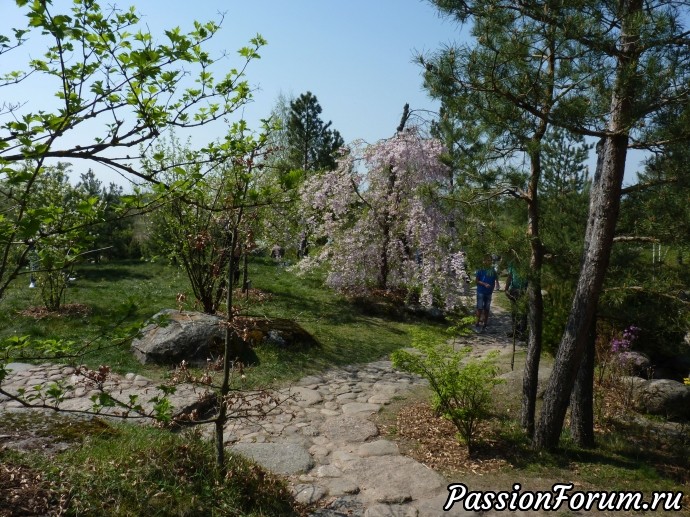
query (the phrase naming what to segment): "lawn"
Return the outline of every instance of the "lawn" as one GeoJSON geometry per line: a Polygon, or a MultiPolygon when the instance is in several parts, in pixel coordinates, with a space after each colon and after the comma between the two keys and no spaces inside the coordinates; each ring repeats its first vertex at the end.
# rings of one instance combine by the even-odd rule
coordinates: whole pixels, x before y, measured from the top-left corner
{"type": "MultiPolygon", "coordinates": [[[[509,490],[517,479],[532,489],[549,489],[554,481],[573,481],[584,489],[655,490],[683,490],[689,477],[687,463],[689,453],[687,440],[675,444],[649,433],[651,427],[627,426],[598,414],[598,448],[586,451],[571,444],[565,431],[562,448],[552,454],[533,451],[516,421],[520,406],[520,375],[513,382],[499,386],[494,393],[493,406],[483,433],[484,447],[478,456],[470,459],[451,425],[428,410],[427,394],[418,394],[384,409],[377,419],[383,435],[398,442],[402,450],[456,480],[461,479],[474,489],[509,490]],[[417,429],[417,435],[405,434],[402,429],[417,429]]],[[[38,474],[46,483],[41,489],[54,495],[70,489],[75,505],[92,510],[102,504],[133,505],[122,515],[161,511],[186,501],[188,514],[218,511],[243,504],[244,485],[227,486],[219,497],[212,467],[212,450],[192,437],[171,437],[163,430],[142,431],[126,425],[93,430],[83,425],[74,440],[86,439],[80,447],[49,461],[0,450],[0,463],[20,473],[38,474]],[[161,495],[137,503],[128,492],[129,485],[116,480],[130,478],[141,484],[143,492],[161,495]],[[194,491],[218,495],[197,498],[194,491]],[[191,464],[208,465],[208,469],[190,468],[191,464]],[[81,465],[88,465],[93,477],[84,472],[81,465]],[[180,475],[167,477],[172,469],[180,475]],[[210,501],[217,506],[202,506],[210,501]]],[[[443,340],[447,337],[446,325],[407,315],[392,303],[358,303],[323,287],[321,275],[315,273],[302,277],[264,257],[253,257],[249,269],[252,286],[248,300],[237,292],[237,301],[245,315],[292,319],[313,335],[320,345],[310,349],[296,350],[257,346],[258,364],[247,372],[252,385],[283,384],[329,367],[376,360],[410,344],[413,329],[420,329],[443,340]]],[[[41,295],[19,281],[2,301],[5,309],[0,315],[0,339],[26,335],[39,339],[73,340],[76,349],[87,344],[84,355],[73,359],[93,366],[106,363],[121,373],[132,371],[153,377],[166,376],[166,368],[143,366],[131,357],[127,335],[163,308],[195,309],[188,280],[181,269],[159,263],[132,261],[80,266],[64,301],[72,310],[58,316],[38,310],[41,295]],[[178,294],[185,294],[186,302],[178,306],[178,294]]],[[[247,486],[256,491],[274,490],[275,508],[246,506],[246,515],[286,515],[289,499],[281,482],[268,477],[268,486],[258,482],[247,486]]],[[[241,464],[230,466],[239,476],[258,475],[254,468],[241,464]]],[[[507,355],[498,361],[502,371],[509,369],[507,355]]],[[[524,363],[524,352],[517,356],[516,367],[524,363]]],[[[113,509],[107,505],[100,510],[104,516],[113,509]]],[[[270,504],[270,497],[257,505],[270,504]]]]}
{"type": "MultiPolygon", "coordinates": [[[[40,292],[17,281],[2,302],[5,308],[0,315],[0,339],[16,336],[29,336],[35,339],[58,339],[73,341],[73,350],[83,350],[84,355],[72,360],[94,367],[105,363],[120,373],[134,372],[155,377],[165,374],[164,369],[138,364],[129,351],[130,336],[153,315],[164,308],[179,308],[197,310],[191,288],[183,270],[166,264],[140,261],[125,261],[81,265],[65,294],[65,307],[72,310],[59,315],[35,309],[41,306],[40,292]],[[178,303],[179,294],[185,294],[185,303],[178,303]]],[[[354,356],[358,362],[373,361],[410,344],[410,328],[421,325],[433,333],[443,334],[446,327],[428,320],[389,316],[385,309],[374,312],[324,287],[319,273],[299,276],[268,258],[257,256],[250,261],[249,274],[253,287],[248,300],[238,292],[236,298],[244,315],[291,319],[298,323],[316,339],[320,346],[305,350],[288,350],[262,346],[255,350],[259,360],[250,377],[254,384],[284,383],[329,367],[351,363],[354,356]]]]}

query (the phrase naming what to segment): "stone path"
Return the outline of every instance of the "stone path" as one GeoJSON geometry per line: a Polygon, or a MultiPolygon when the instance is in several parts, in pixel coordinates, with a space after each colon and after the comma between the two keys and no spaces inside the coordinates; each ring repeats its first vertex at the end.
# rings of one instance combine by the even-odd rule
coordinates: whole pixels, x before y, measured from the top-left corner
{"type": "MultiPolygon", "coordinates": [[[[226,439],[230,449],[252,458],[270,470],[287,477],[298,501],[319,504],[321,508],[312,515],[321,517],[358,516],[426,517],[446,515],[475,515],[456,506],[449,512],[442,511],[448,494],[446,480],[439,474],[414,460],[399,454],[396,444],[380,436],[372,418],[383,406],[426,383],[422,379],[393,369],[389,360],[335,369],[301,379],[295,386],[278,392],[284,401],[279,410],[259,422],[232,421],[226,428],[226,439]]],[[[60,406],[71,409],[89,409],[91,389],[82,383],[72,368],[48,364],[39,366],[13,364],[11,373],[3,383],[3,388],[10,392],[63,379],[74,386],[60,406]]],[[[486,333],[474,336],[465,342],[473,346],[473,355],[482,355],[493,348],[508,352],[512,341],[504,336],[509,316],[498,310],[486,333]]],[[[114,376],[108,381],[122,399],[134,394],[144,395],[155,391],[155,382],[138,375],[129,374],[123,377],[114,376]]],[[[177,408],[197,403],[198,393],[189,386],[178,389],[172,401],[177,408]]],[[[18,403],[0,398],[0,409],[17,410],[18,403]]]]}

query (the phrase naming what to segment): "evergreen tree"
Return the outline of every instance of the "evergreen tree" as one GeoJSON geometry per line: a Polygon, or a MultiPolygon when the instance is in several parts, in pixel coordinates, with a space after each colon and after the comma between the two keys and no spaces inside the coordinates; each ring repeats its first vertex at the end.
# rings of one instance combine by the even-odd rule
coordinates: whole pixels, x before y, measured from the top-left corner
{"type": "Polygon", "coordinates": [[[310,236],[310,230],[302,212],[297,208],[298,190],[307,178],[318,172],[331,171],[336,168],[339,151],[344,146],[344,142],[338,131],[331,128],[332,122],[325,123],[321,118],[322,109],[316,97],[309,91],[290,100],[280,95],[271,113],[271,120],[275,126],[269,136],[270,155],[266,158],[264,165],[270,172],[264,179],[267,183],[265,187],[273,190],[276,202],[264,210],[261,217],[261,231],[265,241],[283,252],[294,249],[299,258],[308,254],[310,236]]]}
{"type": "MultiPolygon", "coordinates": [[[[660,143],[645,127],[659,112],[688,103],[689,89],[685,80],[690,68],[686,28],[687,2],[665,0],[626,0],[614,3],[598,0],[580,0],[536,2],[435,0],[440,9],[462,21],[472,20],[481,50],[477,53],[459,54],[468,75],[492,63],[484,84],[466,81],[464,76],[451,75],[450,84],[471,87],[480,94],[489,90],[500,92],[501,98],[491,97],[489,102],[481,102],[481,95],[464,102],[466,113],[472,109],[492,113],[503,106],[501,99],[512,103],[514,116],[503,116],[511,135],[520,135],[520,123],[526,115],[573,132],[600,139],[598,167],[590,191],[588,222],[580,271],[570,312],[542,407],[540,423],[534,435],[534,443],[539,449],[556,447],[580,364],[588,371],[583,382],[592,384],[592,363],[583,359],[592,347],[593,324],[610,256],[619,209],[628,147],[650,148],[660,143]],[[524,61],[543,64],[543,71],[553,66],[558,72],[551,81],[515,83],[521,77],[510,73],[524,61]],[[501,53],[503,49],[520,49],[519,43],[532,33],[544,35],[535,41],[541,44],[522,46],[522,53],[501,53]],[[543,104],[535,101],[545,88],[552,88],[554,104],[546,111],[543,104]]],[[[679,126],[675,140],[689,139],[687,129],[679,126]]],[[[526,152],[536,153],[538,145],[531,145],[526,152]]],[[[431,63],[432,70],[444,68],[431,63]]],[[[456,60],[447,52],[448,62],[456,60]]]]}
{"type": "Polygon", "coordinates": [[[82,173],[76,187],[77,189],[85,192],[88,196],[99,198],[102,208],[102,221],[89,228],[94,237],[90,259],[98,263],[102,257],[123,259],[128,258],[139,258],[139,247],[134,239],[134,226],[136,218],[139,217],[137,210],[127,206],[124,196],[123,187],[111,182],[106,188],[96,176],[91,168],[86,173],[82,173]]]}
{"type": "Polygon", "coordinates": [[[522,424],[529,435],[533,433],[536,402],[538,369],[541,347],[543,303],[541,291],[541,274],[544,252],[540,228],[540,183],[543,172],[542,146],[549,127],[549,116],[560,105],[556,85],[563,83],[565,74],[556,53],[556,33],[529,17],[487,9],[482,16],[476,16],[472,33],[478,42],[476,46],[446,49],[428,61],[422,60],[427,70],[425,77],[427,87],[434,96],[441,98],[446,109],[452,112],[455,119],[474,133],[476,144],[459,146],[460,156],[471,171],[462,175],[469,180],[464,183],[484,190],[491,190],[495,197],[507,192],[523,201],[527,209],[527,229],[530,252],[530,276],[527,292],[530,310],[528,316],[528,356],[525,369],[522,424]],[[527,158],[528,174],[515,174],[514,162],[521,157],[527,158]],[[485,162],[466,162],[474,153],[485,162]],[[525,92],[518,100],[513,92],[525,92]],[[525,109],[524,102],[531,106],[531,110],[525,109]],[[486,160],[494,166],[485,167],[486,160]]]}
{"type": "Polygon", "coordinates": [[[331,129],[332,121],[324,122],[321,118],[322,109],[315,95],[308,91],[290,102],[289,116],[286,122],[286,133],[290,164],[294,168],[305,171],[332,170],[336,168],[336,153],[345,144],[338,130],[331,129]]]}

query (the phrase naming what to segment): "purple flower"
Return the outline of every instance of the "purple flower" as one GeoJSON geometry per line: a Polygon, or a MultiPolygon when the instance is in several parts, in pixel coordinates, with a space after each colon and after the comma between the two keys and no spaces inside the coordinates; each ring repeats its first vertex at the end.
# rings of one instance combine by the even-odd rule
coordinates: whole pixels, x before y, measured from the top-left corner
{"type": "Polygon", "coordinates": [[[630,350],[633,344],[639,336],[640,328],[632,325],[623,331],[622,337],[618,338],[618,337],[612,339],[611,344],[611,348],[612,352],[618,354],[626,352],[630,350]]]}

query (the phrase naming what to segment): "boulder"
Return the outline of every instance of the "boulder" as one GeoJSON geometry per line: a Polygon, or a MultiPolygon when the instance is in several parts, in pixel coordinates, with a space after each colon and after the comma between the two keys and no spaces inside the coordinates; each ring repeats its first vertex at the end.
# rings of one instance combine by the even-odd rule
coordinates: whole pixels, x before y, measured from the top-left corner
{"type": "MultiPolygon", "coordinates": [[[[195,312],[166,309],[155,315],[149,323],[132,342],[131,350],[140,362],[144,364],[151,363],[169,365],[178,364],[183,360],[192,365],[199,366],[206,364],[207,360],[222,356],[225,336],[224,317],[195,312]]],[[[249,348],[264,345],[270,345],[282,348],[298,348],[315,346],[319,343],[298,324],[290,320],[277,318],[271,319],[239,316],[234,319],[234,326],[240,339],[247,345],[244,349],[248,351],[248,357],[242,357],[244,364],[253,363],[257,359],[249,348]]]]}
{"type": "Polygon", "coordinates": [[[638,409],[643,412],[655,415],[660,415],[672,419],[690,419],[690,387],[679,382],[667,379],[655,379],[640,383],[635,391],[635,398],[638,409]]]}
{"type": "Polygon", "coordinates": [[[649,377],[650,370],[652,366],[652,363],[648,355],[641,352],[633,351],[627,351],[619,354],[619,358],[625,368],[628,368],[631,374],[636,376],[645,378],[649,377]]]}
{"type": "Polygon", "coordinates": [[[222,348],[224,337],[223,317],[195,312],[166,309],[156,314],[149,323],[132,342],[131,349],[137,359],[144,364],[152,363],[159,364],[178,364],[184,360],[193,365],[205,364],[212,355],[218,356],[222,348]]]}
{"type": "Polygon", "coordinates": [[[620,380],[622,388],[628,393],[635,397],[639,395],[643,387],[647,385],[648,381],[640,377],[636,376],[621,376],[620,380]]]}

